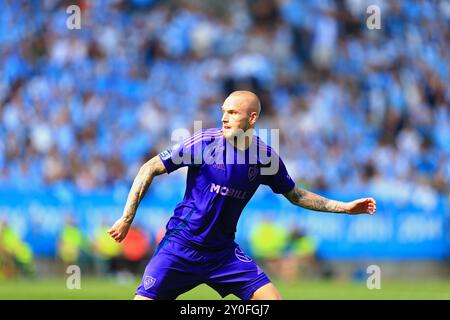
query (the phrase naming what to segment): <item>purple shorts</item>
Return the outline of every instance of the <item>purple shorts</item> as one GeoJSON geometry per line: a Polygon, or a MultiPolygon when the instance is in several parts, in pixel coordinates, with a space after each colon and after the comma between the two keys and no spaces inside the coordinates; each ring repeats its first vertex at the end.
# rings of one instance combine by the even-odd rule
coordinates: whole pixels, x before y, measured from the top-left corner
{"type": "Polygon", "coordinates": [[[171,300],[203,283],[207,284],[224,297],[231,293],[244,300],[249,300],[257,289],[270,282],[270,280],[259,266],[236,245],[231,247],[215,251],[204,251],[192,249],[174,241],[165,239],[160,245],[146,267],[142,281],[137,289],[136,294],[154,299],[171,300]]]}

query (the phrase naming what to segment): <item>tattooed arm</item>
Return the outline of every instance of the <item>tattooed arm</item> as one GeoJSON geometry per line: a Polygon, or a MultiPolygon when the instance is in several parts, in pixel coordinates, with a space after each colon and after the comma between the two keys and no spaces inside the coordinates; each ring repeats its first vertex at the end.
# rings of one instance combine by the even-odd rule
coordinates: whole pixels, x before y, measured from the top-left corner
{"type": "Polygon", "coordinates": [[[314,193],[298,187],[294,187],[290,192],[283,194],[293,204],[304,208],[316,211],[341,213],[356,214],[368,213],[366,214],[373,214],[376,210],[376,201],[372,198],[363,198],[355,200],[351,202],[342,202],[328,199],[314,193]]]}
{"type": "Polygon", "coordinates": [[[118,242],[121,242],[126,236],[137,211],[138,206],[146,193],[153,180],[153,178],[166,172],[166,170],[159,156],[155,156],[143,165],[135,178],[128,196],[126,204],[123,212],[123,216],[117,220],[113,226],[108,231],[112,238],[118,242]]]}

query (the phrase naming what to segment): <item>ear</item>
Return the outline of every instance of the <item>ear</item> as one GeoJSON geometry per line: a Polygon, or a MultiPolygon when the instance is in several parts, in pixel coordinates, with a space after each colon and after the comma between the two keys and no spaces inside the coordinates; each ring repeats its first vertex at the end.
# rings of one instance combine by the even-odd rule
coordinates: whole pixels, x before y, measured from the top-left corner
{"type": "Polygon", "coordinates": [[[249,123],[250,125],[254,125],[256,122],[257,118],[257,114],[256,112],[252,112],[249,118],[249,123]]]}

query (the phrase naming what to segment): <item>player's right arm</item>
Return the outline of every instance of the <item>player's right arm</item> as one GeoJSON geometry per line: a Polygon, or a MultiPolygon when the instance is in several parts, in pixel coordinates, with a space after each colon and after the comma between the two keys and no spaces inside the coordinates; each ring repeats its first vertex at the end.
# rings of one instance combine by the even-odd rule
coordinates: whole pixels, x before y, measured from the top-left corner
{"type": "Polygon", "coordinates": [[[136,214],[139,204],[145,195],[155,176],[157,176],[167,172],[166,169],[159,156],[157,155],[144,164],[140,169],[136,177],[135,178],[128,196],[126,204],[122,215],[108,231],[112,238],[118,242],[121,242],[126,236],[136,214]]]}

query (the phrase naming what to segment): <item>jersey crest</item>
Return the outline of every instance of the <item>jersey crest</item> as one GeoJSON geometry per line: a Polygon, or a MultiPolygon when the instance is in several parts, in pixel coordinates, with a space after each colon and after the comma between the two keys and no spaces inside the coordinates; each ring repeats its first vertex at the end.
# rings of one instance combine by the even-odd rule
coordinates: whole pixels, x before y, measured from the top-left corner
{"type": "Polygon", "coordinates": [[[248,177],[249,181],[253,181],[255,179],[259,172],[259,167],[258,169],[257,165],[251,165],[253,166],[249,166],[248,173],[248,177]]]}

